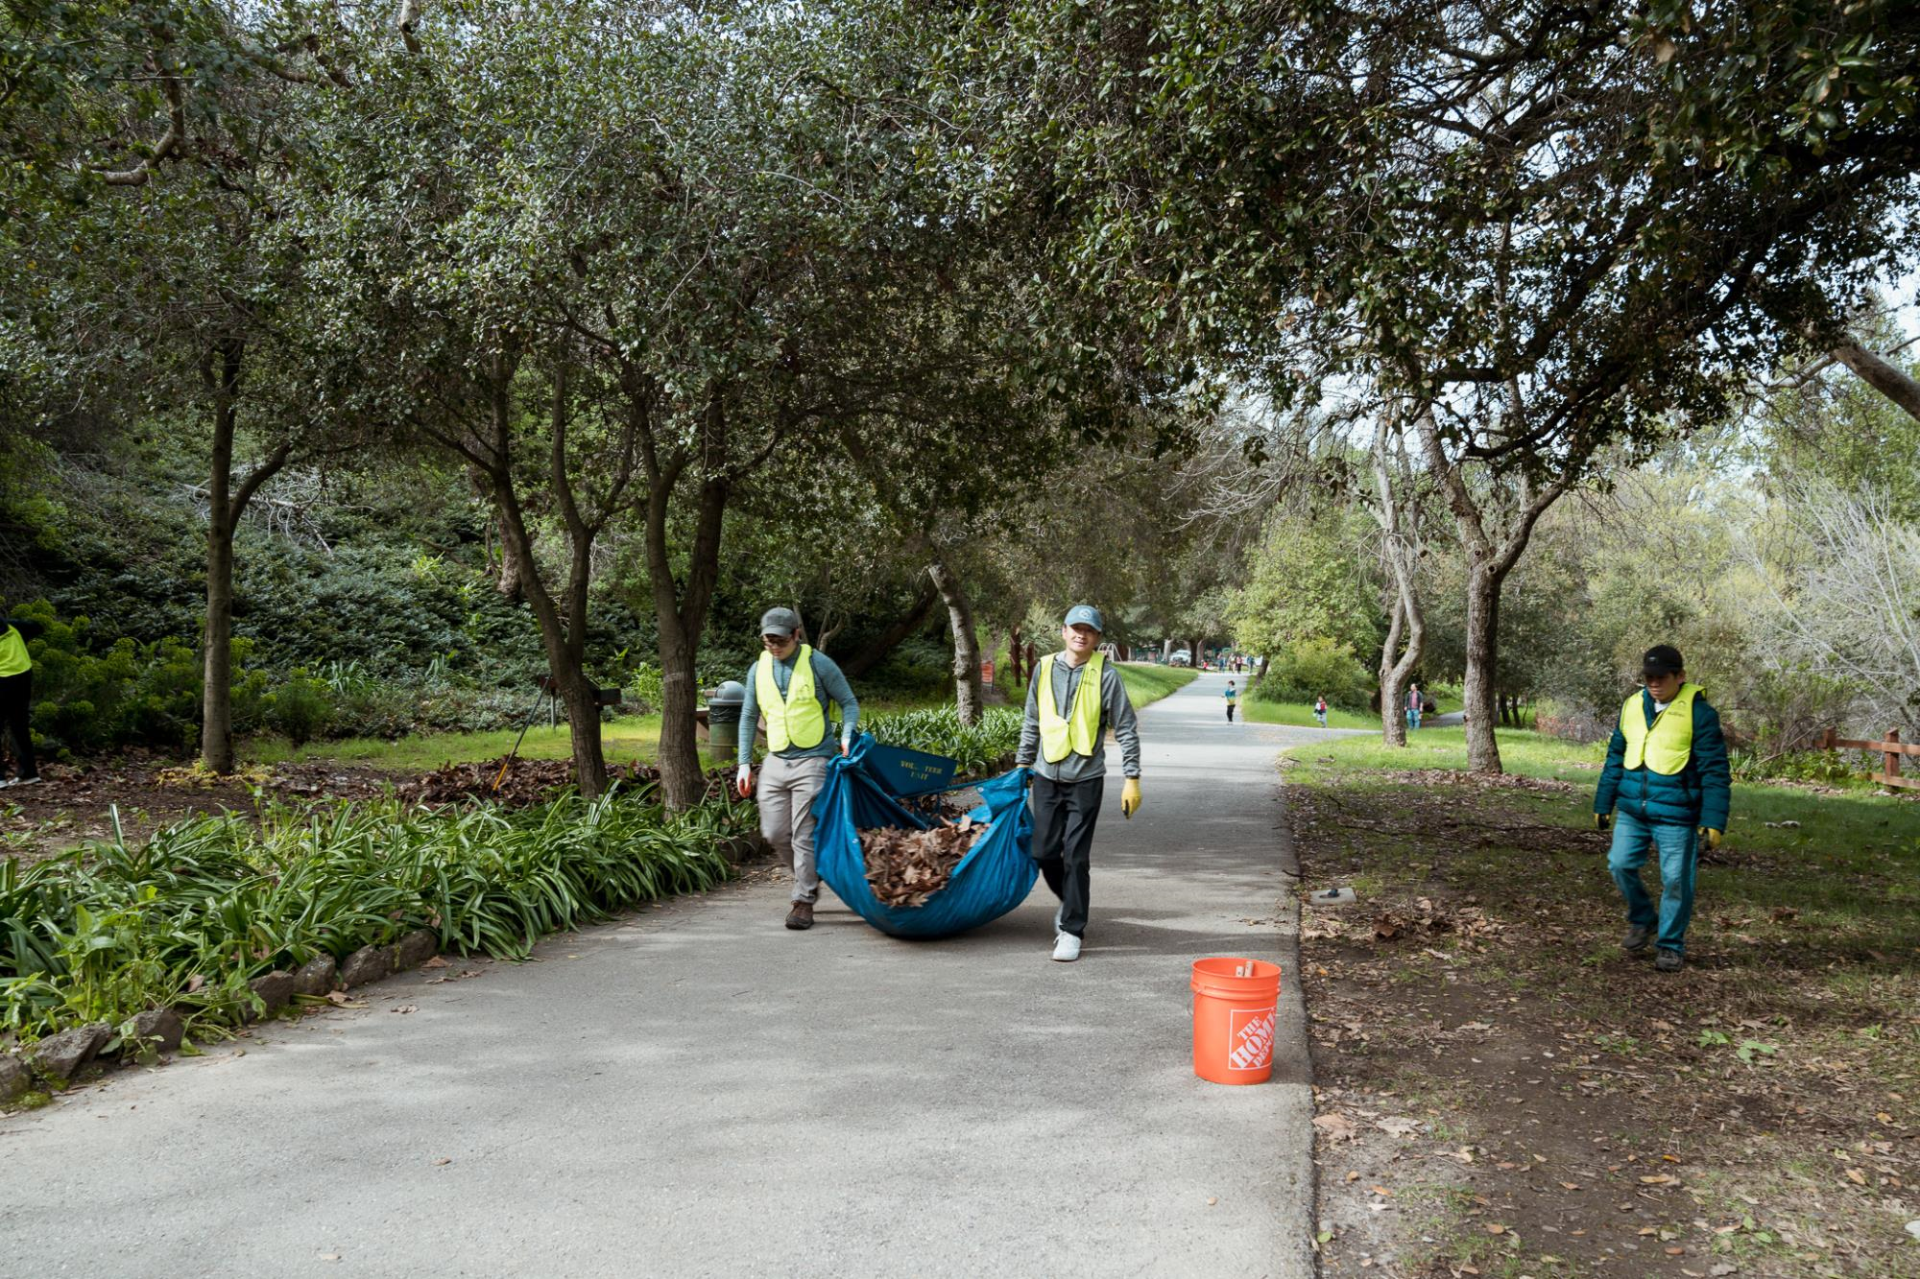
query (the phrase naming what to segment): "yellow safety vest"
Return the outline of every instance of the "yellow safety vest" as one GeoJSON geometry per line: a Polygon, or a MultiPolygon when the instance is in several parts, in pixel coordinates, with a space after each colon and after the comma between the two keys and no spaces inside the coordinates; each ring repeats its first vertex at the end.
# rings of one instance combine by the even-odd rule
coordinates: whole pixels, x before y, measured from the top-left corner
{"type": "Polygon", "coordinates": [[[31,660],[23,637],[17,628],[9,625],[0,639],[0,678],[15,676],[31,670],[31,660]]]}
{"type": "Polygon", "coordinates": [[[756,674],[756,703],[766,722],[770,750],[777,754],[793,746],[810,750],[825,739],[827,724],[825,712],[817,697],[811,647],[804,644],[800,646],[784,701],[780,694],[774,673],[774,659],[771,653],[761,653],[756,674]]]}
{"type": "Polygon", "coordinates": [[[1096,653],[1086,663],[1069,716],[1063,717],[1058,710],[1052,680],[1056,654],[1049,654],[1041,660],[1037,701],[1044,759],[1049,763],[1060,763],[1070,753],[1093,756],[1098,741],[1104,656],[1096,653]]]}
{"type": "Polygon", "coordinates": [[[1646,721],[1641,693],[1637,692],[1628,698],[1622,708],[1620,725],[1626,744],[1623,766],[1630,770],[1644,766],[1654,773],[1669,776],[1681,773],[1690,758],[1693,737],[1692,706],[1695,696],[1703,691],[1697,685],[1683,684],[1672,702],[1656,714],[1650,727],[1646,721]]]}

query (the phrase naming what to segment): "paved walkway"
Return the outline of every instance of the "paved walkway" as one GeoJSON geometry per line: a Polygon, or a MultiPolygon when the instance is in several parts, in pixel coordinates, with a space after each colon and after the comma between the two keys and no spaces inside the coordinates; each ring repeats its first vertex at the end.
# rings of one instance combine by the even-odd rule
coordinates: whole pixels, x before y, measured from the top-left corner
{"type": "Polygon", "coordinates": [[[371,1007],[265,1027],[257,1037],[151,1072],[125,1072],[46,1111],[0,1120],[0,1276],[1072,1275],[1311,1276],[1311,1104],[1287,890],[1292,858],[1281,828],[1272,758],[1288,742],[1341,734],[1224,722],[1220,675],[1209,675],[1144,712],[1145,808],[1127,823],[1111,786],[1096,848],[1088,951],[1077,966],[1050,963],[1052,900],[1042,885],[1020,910],[969,936],[931,944],[889,940],[829,900],[810,934],[783,930],[785,886],[762,882],[718,891],[541,946],[536,964],[487,966],[484,978],[429,985],[419,972],[364,990],[371,1007]],[[1228,1089],[1196,1080],[1189,1071],[1189,962],[1212,953],[1276,958],[1286,971],[1275,1082],[1228,1089]]]}

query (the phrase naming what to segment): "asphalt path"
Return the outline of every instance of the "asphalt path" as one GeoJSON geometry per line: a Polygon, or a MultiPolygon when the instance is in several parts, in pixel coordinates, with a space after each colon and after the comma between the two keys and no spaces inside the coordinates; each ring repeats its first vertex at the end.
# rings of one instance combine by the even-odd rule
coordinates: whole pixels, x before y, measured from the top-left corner
{"type": "Polygon", "coordinates": [[[0,1120],[0,1276],[753,1276],[1312,1276],[1310,1073],[1294,964],[1293,858],[1282,827],[1274,758],[1285,745],[1343,733],[1225,722],[1221,675],[1209,674],[1143,712],[1144,810],[1122,822],[1116,764],[1095,846],[1091,922],[1080,963],[1050,962],[1052,899],[1042,884],[1019,910],[967,936],[932,943],[890,940],[825,896],[813,931],[784,930],[786,886],[766,876],[543,944],[530,964],[475,964],[408,974],[354,993],[369,1005],[261,1028],[251,1037],[157,1069],[120,1072],[45,1109],[0,1120]],[[1273,1082],[1244,1088],[1207,1084],[1190,1073],[1190,961],[1211,954],[1274,959],[1284,971],[1273,1082]]]}

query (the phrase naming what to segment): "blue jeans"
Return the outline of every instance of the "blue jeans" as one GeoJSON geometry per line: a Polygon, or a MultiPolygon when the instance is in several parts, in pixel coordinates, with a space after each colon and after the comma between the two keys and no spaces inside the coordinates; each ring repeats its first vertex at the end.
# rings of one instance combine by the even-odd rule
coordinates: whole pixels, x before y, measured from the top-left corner
{"type": "Polygon", "coordinates": [[[1648,822],[1622,809],[1614,814],[1614,832],[1608,860],[1610,872],[1627,905],[1627,915],[1630,925],[1652,929],[1657,925],[1656,945],[1684,953],[1684,937],[1692,915],[1697,861],[1697,840],[1695,826],[1648,822]],[[1653,905],[1641,877],[1641,868],[1647,859],[1650,845],[1658,849],[1663,888],[1657,919],[1653,905]]]}

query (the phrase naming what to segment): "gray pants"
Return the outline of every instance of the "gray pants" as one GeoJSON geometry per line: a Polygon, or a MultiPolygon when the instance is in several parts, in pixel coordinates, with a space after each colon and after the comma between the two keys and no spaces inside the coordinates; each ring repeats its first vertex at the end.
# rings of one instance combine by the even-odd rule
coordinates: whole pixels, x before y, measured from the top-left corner
{"type": "Polygon", "coordinates": [[[811,807],[823,784],[828,760],[824,757],[789,759],[770,754],[763,760],[755,792],[763,834],[779,857],[792,866],[794,881],[791,897],[794,902],[815,903],[819,893],[814,840],[815,820],[811,807]]]}

